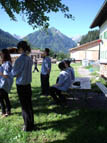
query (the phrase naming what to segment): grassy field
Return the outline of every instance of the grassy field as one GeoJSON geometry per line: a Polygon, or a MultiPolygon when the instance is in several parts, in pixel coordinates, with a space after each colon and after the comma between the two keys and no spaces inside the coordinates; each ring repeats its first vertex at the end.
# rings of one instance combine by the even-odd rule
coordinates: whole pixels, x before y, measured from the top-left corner
{"type": "MultiPolygon", "coordinates": [[[[80,109],[73,109],[69,107],[63,107],[65,108],[56,105],[52,105],[53,99],[50,97],[39,96],[40,90],[40,73],[35,72],[33,75],[32,87],[33,95],[33,104],[35,123],[38,127],[40,129],[32,132],[23,132],[21,129],[23,125],[23,120],[22,118],[20,104],[17,95],[15,83],[15,81],[10,94],[10,98],[12,106],[12,115],[6,118],[0,119],[0,143],[107,143],[107,112],[106,110],[102,110],[80,109]]],[[[56,65],[53,65],[50,80],[50,85],[54,84],[59,73],[59,71],[56,65]]],[[[73,64],[74,67],[76,72],[76,76],[78,76],[77,70],[79,65],[77,65],[73,64]]],[[[40,70],[40,65],[39,68],[40,70]]]]}

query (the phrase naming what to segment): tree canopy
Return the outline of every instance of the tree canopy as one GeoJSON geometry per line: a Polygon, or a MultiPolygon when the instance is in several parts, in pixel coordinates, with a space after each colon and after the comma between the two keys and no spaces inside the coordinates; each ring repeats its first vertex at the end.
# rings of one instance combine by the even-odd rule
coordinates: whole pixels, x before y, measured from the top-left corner
{"type": "Polygon", "coordinates": [[[60,12],[64,13],[64,17],[69,18],[73,18],[71,14],[69,14],[69,7],[62,3],[62,0],[0,0],[0,4],[1,6],[9,16],[12,20],[16,20],[15,14],[22,14],[26,16],[27,17],[27,21],[29,25],[30,25],[34,28],[36,28],[40,26],[45,27],[43,28],[48,28],[49,24],[49,16],[46,15],[46,13],[55,12],[62,11],[60,12]]]}
{"type": "Polygon", "coordinates": [[[90,31],[85,35],[83,35],[81,39],[80,44],[84,44],[91,41],[96,40],[99,38],[99,30],[92,30],[94,31],[90,31]]]}

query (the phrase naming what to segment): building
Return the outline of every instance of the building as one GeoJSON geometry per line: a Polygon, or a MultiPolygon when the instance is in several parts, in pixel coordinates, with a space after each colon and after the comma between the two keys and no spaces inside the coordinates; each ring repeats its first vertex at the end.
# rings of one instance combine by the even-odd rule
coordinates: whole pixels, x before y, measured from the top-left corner
{"type": "Polygon", "coordinates": [[[77,62],[79,62],[83,60],[94,61],[100,60],[98,59],[100,58],[99,55],[100,57],[99,52],[101,40],[97,39],[99,40],[92,41],[81,45],[76,46],[78,47],[72,48],[68,51],[70,51],[70,58],[76,59],[74,60],[77,62]]]}
{"type": "MultiPolygon", "coordinates": [[[[41,64],[43,59],[42,57],[43,53],[43,52],[39,50],[31,50],[31,51],[30,55],[34,62],[35,58],[38,62],[38,64],[41,64]]],[[[12,63],[14,63],[16,60],[20,55],[20,53],[19,55],[16,47],[10,47],[7,49],[11,52],[10,53],[12,59],[12,63]]],[[[56,63],[56,59],[51,58],[52,63],[56,63]]],[[[1,63],[1,58],[0,60],[0,65],[1,63]]]]}
{"type": "Polygon", "coordinates": [[[99,36],[102,41],[100,44],[100,72],[103,76],[107,78],[107,0],[105,0],[105,1],[97,14],[90,27],[90,28],[94,28],[98,26],[100,31],[100,35],[99,36]]]}
{"type": "Polygon", "coordinates": [[[43,52],[39,50],[31,50],[31,55],[32,59],[36,58],[37,59],[41,59],[42,57],[43,52]]]}

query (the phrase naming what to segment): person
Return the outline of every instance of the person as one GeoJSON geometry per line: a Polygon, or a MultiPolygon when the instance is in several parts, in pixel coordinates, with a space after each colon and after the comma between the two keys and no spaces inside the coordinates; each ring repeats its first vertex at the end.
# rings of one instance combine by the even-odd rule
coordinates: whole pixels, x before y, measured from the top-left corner
{"type": "Polygon", "coordinates": [[[67,91],[69,88],[71,84],[70,76],[68,72],[66,72],[66,69],[65,64],[63,61],[59,63],[58,66],[61,71],[58,78],[57,83],[51,87],[50,88],[50,94],[53,98],[56,103],[56,104],[63,105],[61,104],[65,102],[66,104],[66,99],[64,95],[60,93],[63,91],[67,91]]]}
{"type": "Polygon", "coordinates": [[[30,51],[31,51],[30,47],[27,43],[26,41],[20,41],[17,45],[18,51],[21,55],[20,56],[15,62],[12,72],[12,74],[15,78],[16,76],[16,82],[17,90],[21,106],[22,110],[22,114],[24,121],[24,125],[23,130],[26,131],[32,131],[34,128],[34,117],[32,105],[32,92],[31,88],[32,72],[32,68],[33,62],[30,56],[29,55],[30,51]]]}
{"type": "Polygon", "coordinates": [[[43,55],[43,60],[41,70],[41,83],[42,95],[44,95],[48,96],[49,94],[49,80],[51,68],[51,57],[50,59],[49,54],[50,50],[47,48],[46,47],[43,55]]]}
{"type": "Polygon", "coordinates": [[[13,80],[12,75],[11,77],[12,63],[9,51],[7,50],[9,49],[3,49],[1,52],[2,65],[0,67],[0,101],[2,113],[2,117],[5,117],[11,114],[11,107],[10,100],[8,94],[10,91],[12,86],[13,80]]]}
{"type": "Polygon", "coordinates": [[[35,69],[38,73],[39,71],[37,67],[37,59],[35,58],[34,64],[34,68],[33,72],[35,72],[35,69]]]}
{"type": "Polygon", "coordinates": [[[70,75],[71,82],[72,84],[75,80],[75,75],[74,68],[71,66],[70,65],[71,61],[67,59],[64,60],[64,61],[66,69],[66,70],[70,75]]]}

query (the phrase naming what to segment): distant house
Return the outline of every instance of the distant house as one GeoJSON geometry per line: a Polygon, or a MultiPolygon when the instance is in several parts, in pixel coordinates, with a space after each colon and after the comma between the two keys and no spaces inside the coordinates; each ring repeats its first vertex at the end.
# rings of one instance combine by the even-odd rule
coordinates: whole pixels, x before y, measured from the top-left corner
{"type": "Polygon", "coordinates": [[[99,52],[100,44],[101,40],[97,39],[99,40],[92,41],[81,45],[76,46],[78,47],[72,48],[68,51],[70,51],[70,58],[74,58],[76,62],[79,62],[85,59],[86,60],[93,61],[97,61],[100,57],[99,56],[99,52]]]}
{"type": "MultiPolygon", "coordinates": [[[[33,60],[35,60],[35,57],[40,65],[41,64],[43,60],[42,57],[43,59],[42,54],[43,56],[43,52],[39,50],[31,50],[31,54],[30,54],[33,60]]],[[[52,63],[56,63],[56,59],[51,58],[51,61],[52,63]]]]}
{"type": "Polygon", "coordinates": [[[99,26],[100,32],[100,38],[102,41],[100,45],[100,72],[101,72],[103,76],[107,78],[107,0],[105,0],[105,1],[97,14],[90,27],[91,28],[95,28],[93,27],[99,26]]]}
{"type": "MultiPolygon", "coordinates": [[[[33,60],[35,60],[35,57],[37,59],[38,63],[40,63],[41,65],[43,58],[42,60],[42,56],[43,52],[39,50],[31,50],[31,51],[30,55],[33,60]]],[[[13,64],[14,63],[16,59],[20,56],[20,53],[19,55],[16,47],[10,47],[7,49],[11,52],[10,53],[12,60],[13,64]]],[[[56,59],[51,58],[52,63],[56,63],[56,59]]],[[[0,65],[1,63],[1,58],[0,60],[0,65]]]]}
{"type": "Polygon", "coordinates": [[[32,59],[36,58],[37,59],[41,59],[42,57],[43,52],[39,50],[31,50],[31,55],[32,59]]]}

